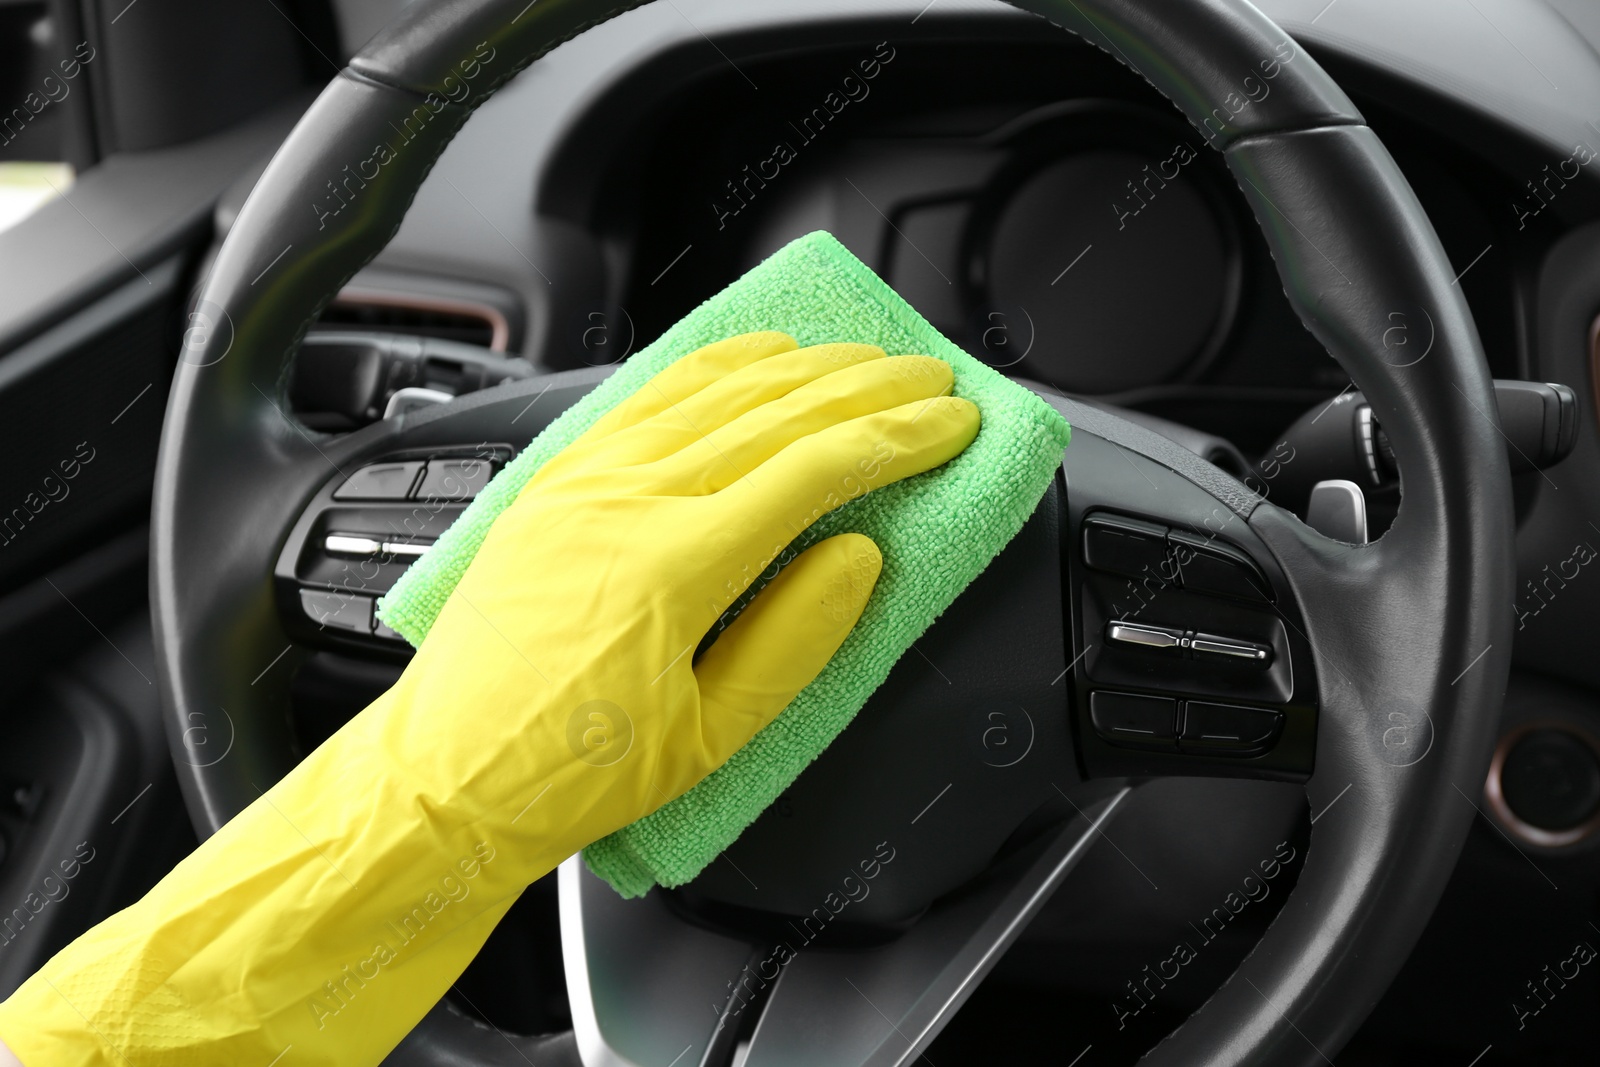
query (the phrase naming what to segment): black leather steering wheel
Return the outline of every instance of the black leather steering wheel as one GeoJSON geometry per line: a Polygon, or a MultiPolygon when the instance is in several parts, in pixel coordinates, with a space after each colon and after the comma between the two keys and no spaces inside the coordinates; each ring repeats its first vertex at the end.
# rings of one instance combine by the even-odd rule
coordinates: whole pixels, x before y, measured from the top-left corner
{"type": "MultiPolygon", "coordinates": [[[[1334,543],[1173,443],[1106,413],[1053,396],[1075,425],[1062,480],[1024,532],[927,640],[975,665],[931,698],[900,672],[795,788],[801,819],[753,826],[747,845],[797,890],[753,899],[711,876],[668,908],[598,893],[575,866],[562,873],[569,984],[605,978],[623,990],[627,976],[596,976],[606,928],[626,930],[640,953],[654,930],[676,923],[680,958],[639,963],[689,970],[727,957],[735,978],[757,939],[694,933],[678,912],[703,905],[805,912],[826,867],[864,839],[840,809],[878,812],[893,802],[873,776],[933,785],[966,773],[960,734],[998,692],[1033,707],[1037,745],[1018,777],[969,780],[983,824],[922,825],[867,919],[899,924],[897,966],[928,977],[910,992],[865,984],[886,967],[831,962],[875,994],[900,1039],[849,1038],[857,995],[811,958],[792,964],[767,995],[747,1063],[909,1063],[1091,841],[1134,779],[1170,772],[1304,779],[1317,820],[1299,883],[1257,948],[1207,1004],[1146,1058],[1153,1065],[1314,1064],[1341,1049],[1404,962],[1443,889],[1469,825],[1491,751],[1509,663],[1513,571],[1509,476],[1481,343],[1443,250],[1404,177],[1348,99],[1314,61],[1245,0],[1012,0],[1104,49],[1152,82],[1224,156],[1267,236],[1288,296],[1305,324],[1350,373],[1389,435],[1403,475],[1404,501],[1392,529],[1370,546],[1334,543]],[[1223,597],[1211,618],[1276,626],[1258,642],[1283,668],[1274,702],[1283,718],[1278,749],[1240,760],[1175,741],[1159,752],[1120,745],[1086,705],[1139,650],[1108,644],[1105,587],[1079,551],[1099,515],[1150,547],[1209,533],[1266,587],[1255,605],[1223,597]],[[1430,327],[1433,341],[1424,359],[1396,359],[1386,340],[1398,314],[1430,327]],[[889,760],[875,740],[914,704],[920,726],[889,760]],[[1029,627],[988,628],[998,612],[1025,613],[1029,627]]],[[[332,81],[285,142],[246,202],[207,279],[170,394],[155,489],[151,587],[161,687],[176,767],[197,829],[208,836],[294,765],[299,753],[287,713],[289,660],[265,671],[291,645],[297,604],[272,577],[289,533],[308,504],[365,460],[489,440],[523,445],[543,422],[512,419],[536,391],[551,390],[553,412],[604,376],[582,371],[506,385],[333,438],[296,425],[285,401],[287,370],[309,325],[344,283],[388,242],[442,149],[493,89],[555,46],[645,0],[425,0],[406,10],[332,81]],[[327,209],[327,185],[361,163],[361,186],[336,212],[327,209]],[[388,144],[404,128],[404,146],[369,166],[369,145],[388,144]],[[228,730],[228,753],[209,756],[200,741],[228,730]]],[[[437,1008],[391,1058],[411,1064],[518,1064],[535,1051],[557,1062],[649,1062],[585,989],[576,1035],[510,1040],[437,1008]]],[[[1213,611],[1199,586],[1174,583],[1172,604],[1213,611]]],[[[716,1063],[727,1027],[704,1036],[701,1062],[716,1063]]],[[[1158,670],[1122,685],[1160,694],[1165,676],[1158,670]]],[[[1188,695],[1212,693],[1204,669],[1188,695]]]]}

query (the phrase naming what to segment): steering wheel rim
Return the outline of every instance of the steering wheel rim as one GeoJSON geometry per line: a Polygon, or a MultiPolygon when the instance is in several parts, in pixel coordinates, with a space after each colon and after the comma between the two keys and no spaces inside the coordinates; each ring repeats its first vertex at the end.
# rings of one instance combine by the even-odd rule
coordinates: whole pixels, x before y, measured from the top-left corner
{"type": "MultiPolygon", "coordinates": [[[[1475,327],[1436,235],[1392,159],[1336,84],[1282,31],[1244,0],[1012,0],[1108,51],[1173,101],[1227,161],[1262,225],[1293,307],[1353,378],[1389,434],[1403,472],[1405,499],[1393,528],[1372,546],[1336,545],[1291,516],[1185,461],[1173,468],[1223,500],[1273,552],[1301,604],[1318,667],[1321,704],[1316,772],[1306,787],[1318,819],[1337,802],[1339,816],[1318,823],[1296,890],[1255,951],[1203,1008],[1148,1055],[1149,1064],[1313,1064],[1343,1045],[1404,961],[1441,892],[1475,811],[1470,803],[1487,767],[1509,664],[1513,571],[1509,473],[1493,419],[1493,390],[1475,327]],[[1393,713],[1431,722],[1431,746],[1412,762],[1395,761],[1384,746],[1393,713]],[[1398,317],[1429,332],[1424,358],[1397,360],[1389,342],[1398,317]]],[[[389,242],[429,169],[472,111],[510,77],[563,41],[644,2],[443,0],[411,7],[336,76],[284,143],[245,204],[204,285],[169,398],[153,500],[151,592],[160,682],[175,766],[198,831],[208,836],[294,765],[297,746],[285,712],[292,660],[269,577],[283,541],[285,502],[306,502],[332,473],[403,429],[387,421],[348,439],[322,439],[295,423],[283,399],[287,370],[306,330],[347,280],[389,242]],[[227,735],[230,756],[211,760],[195,740],[227,735]],[[350,146],[389,143],[400,129],[405,147],[382,158],[350,146]]],[[[417,1062],[469,1062],[467,1034],[438,1028],[417,1062]]]]}

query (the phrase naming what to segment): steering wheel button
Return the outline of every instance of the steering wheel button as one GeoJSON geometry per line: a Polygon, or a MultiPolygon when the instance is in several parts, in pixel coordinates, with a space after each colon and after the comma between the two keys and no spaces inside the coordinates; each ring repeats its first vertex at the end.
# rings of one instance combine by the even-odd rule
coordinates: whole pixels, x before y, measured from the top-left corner
{"type": "Polygon", "coordinates": [[[342,534],[334,533],[327,535],[324,541],[324,550],[331,555],[363,557],[374,556],[383,551],[385,545],[380,541],[358,534],[342,534]]]}
{"type": "Polygon", "coordinates": [[[1197,632],[1188,645],[1200,658],[1266,667],[1271,658],[1271,650],[1265,646],[1232,638],[1226,638],[1197,632]]]}
{"type": "Polygon", "coordinates": [[[367,634],[372,632],[374,599],[368,596],[325,590],[301,589],[300,594],[302,608],[308,617],[321,626],[336,629],[367,634]]]}
{"type": "Polygon", "coordinates": [[[1113,621],[1107,625],[1107,639],[1113,642],[1158,651],[1178,651],[1186,645],[1183,631],[1121,621],[1113,621]]]}
{"type": "Polygon", "coordinates": [[[1137,578],[1152,577],[1169,582],[1174,572],[1170,565],[1165,527],[1134,519],[1101,515],[1088,518],[1084,523],[1084,561],[1091,568],[1137,578]]]}
{"type": "Polygon", "coordinates": [[[1097,733],[1103,738],[1117,744],[1171,748],[1176,728],[1177,701],[1171,698],[1103,691],[1097,691],[1090,694],[1090,719],[1097,733]]]}
{"type": "Polygon", "coordinates": [[[1249,557],[1236,549],[1200,535],[1174,531],[1168,535],[1184,588],[1199,593],[1269,603],[1272,599],[1269,584],[1249,557]]]}
{"type": "Polygon", "coordinates": [[[356,500],[399,501],[407,499],[424,465],[421,461],[371,464],[355,472],[332,493],[335,500],[356,500]]]}
{"type": "Polygon", "coordinates": [[[474,498],[494,475],[494,466],[489,460],[472,458],[451,460],[433,460],[428,463],[426,472],[414,496],[423,500],[467,501],[474,498]]]}
{"type": "Polygon", "coordinates": [[[1180,746],[1184,751],[1232,755],[1249,755],[1265,751],[1281,729],[1283,715],[1275,710],[1197,701],[1186,701],[1180,746]]]}

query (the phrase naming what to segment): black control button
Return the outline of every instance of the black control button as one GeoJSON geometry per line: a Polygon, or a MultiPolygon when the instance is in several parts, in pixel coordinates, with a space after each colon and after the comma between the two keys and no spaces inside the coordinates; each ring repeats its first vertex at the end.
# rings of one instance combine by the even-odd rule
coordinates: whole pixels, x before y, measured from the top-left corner
{"type": "Polygon", "coordinates": [[[1090,694],[1090,715],[1093,726],[1101,737],[1118,744],[1171,748],[1176,726],[1177,701],[1171,698],[1102,691],[1097,691],[1090,694]]]}
{"type": "Polygon", "coordinates": [[[368,634],[372,632],[374,597],[334,591],[302,589],[300,593],[302,607],[308,617],[321,626],[353,632],[368,634]]]}
{"type": "Polygon", "coordinates": [[[1270,602],[1272,598],[1269,584],[1252,561],[1242,552],[1216,540],[1180,531],[1172,531],[1169,538],[1184,588],[1198,593],[1224,596],[1260,602],[1270,602]]]}
{"type": "Polygon", "coordinates": [[[479,459],[436,460],[428,462],[427,470],[415,494],[416,499],[427,500],[467,501],[475,497],[494,475],[494,466],[489,460],[479,459]]]}
{"type": "Polygon", "coordinates": [[[1227,755],[1248,755],[1266,751],[1281,729],[1283,715],[1274,710],[1196,701],[1186,701],[1180,747],[1187,752],[1227,755]]]}
{"type": "Polygon", "coordinates": [[[337,500],[351,500],[398,501],[407,499],[424,465],[421,461],[410,461],[369,465],[356,471],[334,491],[333,498],[337,500]]]}
{"type": "Polygon", "coordinates": [[[1170,562],[1165,527],[1130,518],[1097,515],[1084,520],[1084,561],[1091,568],[1136,578],[1155,578],[1162,581],[1172,581],[1175,574],[1170,562]]]}

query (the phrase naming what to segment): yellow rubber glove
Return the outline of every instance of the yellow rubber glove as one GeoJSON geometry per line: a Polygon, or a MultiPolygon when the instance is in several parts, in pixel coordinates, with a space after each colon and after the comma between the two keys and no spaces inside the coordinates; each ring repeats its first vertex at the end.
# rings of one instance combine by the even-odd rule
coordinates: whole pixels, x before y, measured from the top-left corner
{"type": "Polygon", "coordinates": [[[695,663],[694,649],[728,605],[816,518],[863,492],[946,463],[977,435],[979,414],[969,402],[947,396],[952,372],[942,361],[842,343],[801,349],[783,333],[733,337],[676,362],[541,469],[498,521],[400,681],[174,869],[144,899],[79,937],[0,1006],[0,1036],[29,1067],[89,1067],[209,1064],[375,1065],[449,988],[522,889],[576,851],[684,792],[751,738],[821,670],[858,618],[881,567],[876,545],[860,534],[831,537],[794,559],[695,663]]]}

